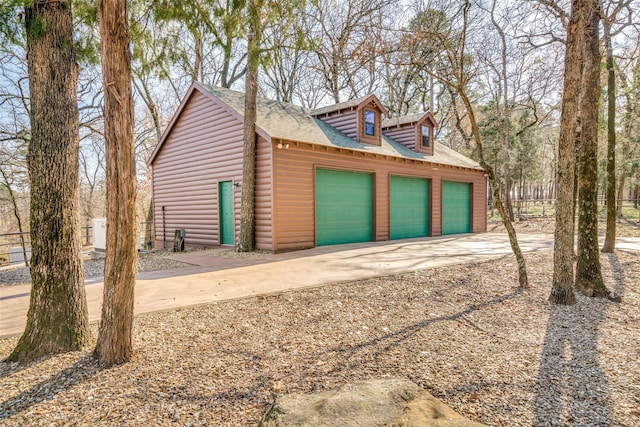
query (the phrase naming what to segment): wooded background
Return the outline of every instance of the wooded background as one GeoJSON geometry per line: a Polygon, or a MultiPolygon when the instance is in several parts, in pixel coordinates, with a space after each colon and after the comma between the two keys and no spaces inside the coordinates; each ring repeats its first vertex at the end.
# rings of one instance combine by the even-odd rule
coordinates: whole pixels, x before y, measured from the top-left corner
{"type": "MultiPolygon", "coordinates": [[[[375,93],[385,103],[391,116],[431,110],[439,122],[436,140],[471,157],[476,157],[467,111],[456,92],[432,76],[451,74],[447,54],[461,32],[466,31],[465,64],[466,91],[474,106],[485,146],[485,159],[495,170],[507,208],[515,213],[553,214],[565,40],[570,10],[570,1],[514,1],[480,0],[469,3],[468,21],[463,22],[462,1],[314,0],[306,2],[283,2],[263,15],[262,62],[259,73],[259,96],[313,108],[375,93]],[[532,199],[552,201],[533,208],[532,199]]],[[[131,0],[129,4],[135,113],[135,133],[138,179],[138,217],[143,222],[151,203],[150,174],[146,161],[192,80],[244,91],[247,62],[247,22],[245,1],[199,0],[184,2],[131,0]]],[[[606,100],[610,92],[615,95],[616,183],[620,212],[636,219],[640,169],[639,119],[640,115],[640,46],[638,42],[638,1],[615,0],[602,2],[602,86],[599,117],[599,191],[603,202],[606,186],[608,113],[606,100]],[[607,79],[607,53],[615,71],[613,87],[607,79]]],[[[26,152],[31,133],[29,122],[30,107],[25,34],[21,9],[10,1],[0,11],[4,24],[0,26],[0,233],[28,230],[29,180],[26,164],[26,152]]],[[[81,0],[73,2],[76,55],[79,63],[80,160],[82,224],[89,225],[91,218],[105,216],[105,163],[102,84],[96,3],[81,0]]]]}

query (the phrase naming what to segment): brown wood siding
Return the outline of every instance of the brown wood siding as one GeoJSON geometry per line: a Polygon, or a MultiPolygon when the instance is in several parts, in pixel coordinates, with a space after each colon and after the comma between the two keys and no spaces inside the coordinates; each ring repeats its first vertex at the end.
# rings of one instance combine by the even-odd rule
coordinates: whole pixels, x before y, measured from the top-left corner
{"type": "Polygon", "coordinates": [[[473,183],[473,195],[474,201],[472,227],[473,232],[486,231],[486,195],[484,189],[486,184],[483,172],[440,166],[435,166],[409,160],[374,156],[357,152],[323,147],[313,148],[306,145],[292,143],[288,149],[273,149],[273,184],[275,189],[273,207],[274,222],[273,249],[279,251],[308,248],[315,246],[315,168],[320,167],[368,172],[375,173],[375,227],[374,240],[379,241],[389,240],[389,175],[395,175],[431,178],[431,236],[441,235],[442,228],[441,211],[441,180],[460,180],[473,183]]]}
{"type": "MultiPolygon", "coordinates": [[[[222,181],[230,181],[239,182],[242,177],[242,144],[243,124],[219,105],[198,91],[194,91],[159,152],[153,162],[154,218],[156,247],[172,247],[174,229],[186,229],[186,245],[211,246],[220,244],[218,215],[219,217],[218,184],[222,181]]],[[[239,211],[240,189],[234,187],[234,204],[237,212],[239,211]]],[[[239,223],[239,216],[235,215],[236,231],[239,223]]]]}
{"type": "Polygon", "coordinates": [[[482,172],[482,179],[475,180],[472,184],[472,232],[481,232],[486,231],[487,219],[487,180],[482,172]]]}
{"type": "Polygon", "coordinates": [[[415,126],[404,126],[402,127],[396,127],[388,128],[383,130],[383,134],[391,138],[397,142],[414,151],[416,147],[416,133],[415,126]]]}
{"type": "MultiPolygon", "coordinates": [[[[270,251],[274,250],[272,237],[273,233],[272,196],[272,144],[263,138],[258,136],[257,147],[256,180],[256,196],[255,209],[256,231],[256,248],[270,251]]],[[[236,210],[239,214],[240,209],[236,210]]]]}
{"type": "Polygon", "coordinates": [[[442,175],[436,175],[432,177],[431,186],[431,218],[430,231],[432,236],[438,236],[442,235],[442,175]]]}
{"type": "Polygon", "coordinates": [[[358,119],[357,110],[338,111],[326,116],[318,116],[317,118],[328,124],[341,132],[354,139],[357,139],[357,129],[358,119]]]}

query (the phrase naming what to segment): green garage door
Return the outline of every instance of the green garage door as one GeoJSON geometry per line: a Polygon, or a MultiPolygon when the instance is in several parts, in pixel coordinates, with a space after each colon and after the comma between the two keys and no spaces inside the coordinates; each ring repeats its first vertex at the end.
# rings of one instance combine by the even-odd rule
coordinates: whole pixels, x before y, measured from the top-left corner
{"type": "Polygon", "coordinates": [[[448,234],[467,233],[471,232],[471,184],[458,182],[444,181],[442,183],[442,234],[448,234]]]}
{"type": "Polygon", "coordinates": [[[391,239],[396,239],[427,236],[429,232],[429,180],[420,178],[392,176],[390,180],[390,231],[391,239]]]}
{"type": "Polygon", "coordinates": [[[332,170],[318,169],[316,173],[316,237],[317,245],[325,245],[369,241],[373,240],[373,178],[371,174],[332,170]]]}
{"type": "Polygon", "coordinates": [[[234,199],[233,185],[232,181],[219,182],[219,207],[220,243],[222,245],[233,245],[235,238],[234,207],[234,199]]]}

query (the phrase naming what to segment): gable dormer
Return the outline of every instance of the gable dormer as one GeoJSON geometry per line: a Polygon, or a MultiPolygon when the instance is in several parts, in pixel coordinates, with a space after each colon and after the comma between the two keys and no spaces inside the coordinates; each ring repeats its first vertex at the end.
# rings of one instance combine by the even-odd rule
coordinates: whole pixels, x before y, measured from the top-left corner
{"type": "Polygon", "coordinates": [[[382,124],[382,117],[387,115],[387,111],[380,101],[375,95],[372,94],[366,97],[356,99],[314,110],[310,113],[315,117],[319,119],[360,143],[381,146],[382,124]]]}
{"type": "Polygon", "coordinates": [[[427,112],[384,120],[382,124],[382,132],[387,136],[399,143],[414,151],[428,155],[433,155],[434,151],[434,132],[437,127],[435,119],[430,112],[427,112]]]}

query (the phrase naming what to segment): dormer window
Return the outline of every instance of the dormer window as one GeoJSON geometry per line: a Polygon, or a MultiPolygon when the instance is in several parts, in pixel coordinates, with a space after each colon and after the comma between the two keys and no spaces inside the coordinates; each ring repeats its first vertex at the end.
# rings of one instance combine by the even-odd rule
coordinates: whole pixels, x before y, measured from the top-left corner
{"type": "Polygon", "coordinates": [[[371,94],[366,97],[352,100],[330,106],[320,108],[316,109],[311,112],[312,116],[331,126],[359,143],[380,146],[382,143],[382,128],[381,130],[382,117],[388,114],[387,111],[375,95],[371,94]]]}
{"type": "Polygon", "coordinates": [[[382,133],[396,142],[414,151],[430,156],[434,155],[435,136],[434,132],[437,127],[437,124],[433,116],[430,112],[426,112],[388,119],[382,121],[382,133]]]}
{"type": "Polygon", "coordinates": [[[375,136],[375,112],[370,110],[365,110],[364,112],[365,128],[365,134],[369,136],[375,136]]]}
{"type": "Polygon", "coordinates": [[[431,131],[431,127],[423,124],[421,127],[421,146],[425,148],[426,148],[430,147],[431,131]]]}

